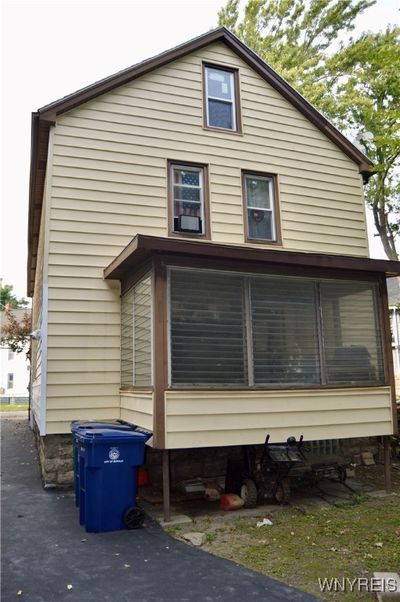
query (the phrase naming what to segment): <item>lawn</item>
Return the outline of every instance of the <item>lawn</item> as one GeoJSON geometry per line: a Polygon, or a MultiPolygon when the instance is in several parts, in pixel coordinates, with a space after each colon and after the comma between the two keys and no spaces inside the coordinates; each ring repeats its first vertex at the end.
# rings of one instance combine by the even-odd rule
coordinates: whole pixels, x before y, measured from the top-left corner
{"type": "Polygon", "coordinates": [[[28,409],[28,405],[20,404],[3,404],[5,405],[0,405],[0,412],[10,412],[23,411],[27,411],[28,409]]]}
{"type": "Polygon", "coordinates": [[[376,600],[376,594],[360,592],[321,593],[318,579],[331,578],[347,578],[369,577],[373,571],[399,572],[400,566],[400,493],[382,497],[354,496],[352,500],[342,501],[336,505],[320,504],[297,507],[291,506],[279,509],[270,515],[260,514],[260,517],[239,518],[227,521],[205,518],[198,520],[189,530],[187,525],[169,530],[176,537],[188,530],[205,532],[207,540],[203,548],[214,554],[227,558],[308,592],[323,600],[341,600],[345,602],[376,600]],[[256,527],[257,520],[266,516],[272,520],[273,526],[256,527]]]}

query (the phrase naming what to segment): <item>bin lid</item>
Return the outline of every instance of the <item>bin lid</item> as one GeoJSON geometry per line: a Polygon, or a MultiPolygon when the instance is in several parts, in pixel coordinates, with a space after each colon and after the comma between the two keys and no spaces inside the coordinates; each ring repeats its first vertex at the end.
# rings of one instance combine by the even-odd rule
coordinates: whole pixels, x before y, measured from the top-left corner
{"type": "Polygon", "coordinates": [[[132,425],[128,424],[110,421],[84,421],[76,420],[71,422],[71,432],[75,433],[83,429],[110,429],[114,430],[123,431],[129,430],[131,431],[136,429],[136,425],[132,425]]]}
{"type": "Polygon", "coordinates": [[[153,434],[149,432],[126,430],[118,430],[102,427],[104,428],[97,428],[79,429],[76,434],[78,440],[81,442],[92,445],[97,444],[102,444],[110,442],[116,444],[117,442],[126,443],[140,443],[144,444],[151,436],[153,434]]]}

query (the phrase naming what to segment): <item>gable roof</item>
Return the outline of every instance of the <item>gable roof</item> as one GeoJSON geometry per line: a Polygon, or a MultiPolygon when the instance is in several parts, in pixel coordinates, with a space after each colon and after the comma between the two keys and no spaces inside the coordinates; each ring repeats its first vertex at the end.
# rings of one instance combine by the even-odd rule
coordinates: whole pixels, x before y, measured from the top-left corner
{"type": "Polygon", "coordinates": [[[32,113],[31,154],[28,229],[28,295],[32,295],[33,291],[42,203],[48,150],[49,128],[55,123],[57,116],[139,77],[151,71],[215,42],[223,42],[294,106],[359,166],[359,170],[366,181],[372,173],[372,164],[368,158],[327,120],[321,113],[293,88],[254,52],[225,27],[215,29],[189,41],[92,84],[45,106],[32,113]]]}

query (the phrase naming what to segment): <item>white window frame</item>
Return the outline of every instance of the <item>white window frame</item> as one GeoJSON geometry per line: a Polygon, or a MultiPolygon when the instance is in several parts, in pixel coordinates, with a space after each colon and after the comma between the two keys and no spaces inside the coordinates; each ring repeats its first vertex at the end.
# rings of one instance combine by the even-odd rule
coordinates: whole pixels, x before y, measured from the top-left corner
{"type": "Polygon", "coordinates": [[[271,176],[255,174],[249,172],[244,174],[244,190],[246,215],[245,218],[247,222],[247,239],[250,240],[268,242],[277,242],[276,214],[275,207],[276,202],[275,195],[275,191],[274,178],[271,176]],[[271,214],[271,222],[272,238],[257,238],[250,236],[249,217],[249,210],[268,212],[271,214]],[[268,182],[270,201],[270,209],[256,207],[249,205],[247,182],[251,179],[262,180],[268,182]]]}
{"type": "Polygon", "coordinates": [[[234,72],[217,66],[205,65],[205,78],[206,108],[206,121],[207,127],[214,129],[219,129],[227,131],[237,131],[237,121],[236,116],[237,112],[236,101],[237,94],[236,87],[236,80],[234,72]],[[216,97],[208,94],[208,74],[210,70],[219,71],[229,76],[230,81],[231,97],[230,99],[216,97]],[[231,105],[232,117],[232,128],[227,128],[210,124],[209,113],[209,100],[214,100],[231,105]]]}
{"type": "MultiPolygon", "coordinates": [[[[170,168],[170,189],[172,221],[172,227],[171,229],[174,234],[196,236],[204,236],[206,231],[205,215],[204,183],[204,169],[202,166],[198,166],[187,164],[183,164],[171,163],[170,168]],[[180,216],[175,216],[175,200],[174,191],[175,187],[183,188],[196,189],[200,191],[199,197],[200,199],[200,211],[201,225],[202,227],[201,232],[197,233],[183,232],[175,229],[175,218],[180,216]],[[199,174],[199,186],[180,184],[175,184],[174,179],[174,171],[176,170],[192,171],[199,174]]],[[[177,199],[177,201],[187,203],[199,204],[195,201],[190,201],[177,199]]]]}

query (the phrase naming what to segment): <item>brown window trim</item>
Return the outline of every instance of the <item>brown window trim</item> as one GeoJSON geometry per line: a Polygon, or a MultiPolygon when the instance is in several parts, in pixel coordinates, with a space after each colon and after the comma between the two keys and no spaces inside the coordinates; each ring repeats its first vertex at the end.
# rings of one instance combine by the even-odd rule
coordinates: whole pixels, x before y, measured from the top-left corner
{"type": "Polygon", "coordinates": [[[280,213],[279,191],[278,174],[249,170],[242,170],[242,191],[243,211],[245,242],[250,243],[267,245],[268,246],[282,246],[281,222],[280,213]],[[273,203],[276,239],[269,241],[262,239],[249,238],[248,214],[247,209],[247,201],[245,179],[246,176],[258,176],[272,179],[274,196],[273,203]]]}
{"type": "Polygon", "coordinates": [[[124,393],[137,392],[146,392],[151,393],[155,390],[153,385],[145,386],[137,386],[133,385],[131,386],[120,387],[120,394],[124,393]]]}
{"type": "Polygon", "coordinates": [[[211,239],[210,214],[209,174],[209,165],[185,160],[167,160],[167,177],[168,199],[168,235],[171,237],[209,240],[211,239]],[[174,232],[173,209],[173,197],[172,188],[173,184],[171,176],[173,167],[178,165],[181,166],[195,167],[203,170],[203,192],[204,214],[204,233],[200,234],[184,232],[174,232]]]}
{"type": "Polygon", "coordinates": [[[202,62],[202,85],[203,107],[203,129],[214,132],[228,133],[236,135],[243,135],[241,111],[240,84],[239,75],[239,69],[223,65],[206,62],[202,62]],[[207,105],[206,82],[206,68],[208,67],[232,73],[234,77],[234,95],[235,113],[236,129],[231,129],[215,127],[209,125],[207,119],[207,105]]]}
{"type": "Polygon", "coordinates": [[[354,389],[365,389],[390,388],[390,383],[384,382],[382,383],[370,384],[355,384],[337,385],[323,384],[291,385],[281,386],[277,385],[265,386],[225,385],[226,386],[218,385],[213,386],[199,385],[198,387],[191,385],[169,385],[164,391],[178,391],[215,392],[238,391],[248,392],[253,391],[260,391],[269,392],[274,391],[278,392],[312,390],[335,390],[339,389],[343,390],[354,389]]]}

